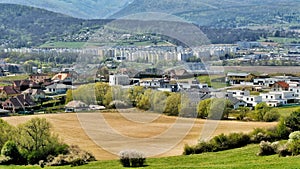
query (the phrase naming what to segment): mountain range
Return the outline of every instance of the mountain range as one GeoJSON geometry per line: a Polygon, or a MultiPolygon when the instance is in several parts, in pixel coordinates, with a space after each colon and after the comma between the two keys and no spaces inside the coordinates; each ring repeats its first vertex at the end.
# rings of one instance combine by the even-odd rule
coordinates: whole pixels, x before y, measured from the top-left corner
{"type": "Polygon", "coordinates": [[[129,0],[37,0],[0,0],[0,3],[10,3],[26,5],[42,8],[72,16],[77,18],[94,19],[112,18],[113,19],[122,17],[143,12],[158,12],[170,14],[183,18],[188,21],[201,25],[219,27],[239,27],[252,25],[292,23],[299,23],[300,14],[299,10],[300,6],[300,0],[230,0],[215,1],[209,0],[129,0]]]}
{"type": "Polygon", "coordinates": [[[0,0],[0,3],[4,3],[17,4],[35,7],[41,8],[60,13],[68,15],[74,17],[78,18],[91,19],[103,19],[124,8],[134,0],[0,0]]]}

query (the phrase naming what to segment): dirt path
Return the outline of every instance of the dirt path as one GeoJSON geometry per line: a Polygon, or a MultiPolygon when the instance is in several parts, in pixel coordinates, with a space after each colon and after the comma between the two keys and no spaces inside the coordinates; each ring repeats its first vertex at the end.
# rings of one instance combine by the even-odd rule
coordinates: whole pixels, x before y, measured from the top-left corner
{"type": "Polygon", "coordinates": [[[47,119],[52,123],[54,132],[58,134],[67,144],[79,145],[83,149],[87,150],[93,153],[98,160],[103,160],[116,159],[119,151],[126,149],[134,149],[145,152],[149,156],[157,157],[178,155],[182,154],[184,145],[187,144],[196,144],[200,137],[203,128],[206,129],[203,135],[211,134],[210,137],[221,133],[242,132],[248,132],[255,128],[263,127],[264,128],[276,125],[276,123],[246,122],[228,121],[222,121],[218,122],[214,121],[210,122],[203,120],[186,119],[166,116],[150,113],[144,113],[133,110],[127,110],[121,113],[91,113],[69,114],[56,114],[29,116],[24,116],[8,117],[2,118],[11,124],[16,125],[23,123],[33,117],[43,117],[47,119]]]}

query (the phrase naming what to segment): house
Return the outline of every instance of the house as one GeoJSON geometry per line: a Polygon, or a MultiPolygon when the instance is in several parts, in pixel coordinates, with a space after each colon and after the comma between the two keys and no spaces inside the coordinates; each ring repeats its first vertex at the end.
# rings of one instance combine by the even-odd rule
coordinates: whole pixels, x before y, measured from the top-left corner
{"type": "Polygon", "coordinates": [[[262,101],[267,103],[270,107],[276,107],[278,106],[287,104],[287,99],[283,98],[282,93],[276,92],[272,92],[268,93],[260,93],[261,98],[262,96],[262,101]]]}
{"type": "Polygon", "coordinates": [[[288,91],[289,89],[289,84],[283,81],[278,81],[280,82],[276,82],[272,85],[271,86],[271,91],[288,91]]]}
{"type": "Polygon", "coordinates": [[[45,92],[41,89],[32,89],[30,88],[22,92],[22,94],[29,94],[35,101],[39,101],[45,99],[45,92]]]}
{"type": "Polygon", "coordinates": [[[239,84],[247,82],[252,82],[255,77],[255,76],[249,73],[234,73],[230,72],[227,74],[226,81],[230,84],[232,85],[239,84]]]}
{"type": "Polygon", "coordinates": [[[142,86],[146,88],[160,88],[161,87],[163,82],[161,81],[163,80],[156,80],[152,79],[154,80],[145,80],[140,82],[140,86],[142,86]]]}
{"type": "Polygon", "coordinates": [[[29,80],[25,79],[27,80],[19,80],[13,81],[13,84],[14,88],[20,91],[24,91],[28,89],[29,88],[40,88],[42,87],[38,84],[30,80],[29,80]]]}
{"type": "Polygon", "coordinates": [[[65,105],[65,112],[76,112],[87,111],[89,110],[89,106],[83,102],[82,101],[78,101],[74,100],[75,101],[72,101],[65,105]]]}
{"type": "Polygon", "coordinates": [[[236,98],[230,95],[228,95],[227,98],[229,100],[233,107],[233,109],[237,109],[241,107],[246,107],[247,105],[248,104],[244,101],[236,98]]]}
{"type": "Polygon", "coordinates": [[[20,91],[14,88],[14,86],[3,86],[5,87],[0,87],[0,98],[5,100],[6,99],[10,97],[15,96],[21,93],[20,92],[20,91]]]}
{"type": "Polygon", "coordinates": [[[54,84],[47,86],[45,91],[46,93],[55,94],[64,94],[66,93],[68,89],[74,89],[74,87],[73,86],[59,83],[54,83],[54,84]]]}
{"type": "Polygon", "coordinates": [[[109,75],[109,84],[110,86],[123,85],[121,86],[125,85],[129,85],[130,83],[130,79],[128,75],[109,75]]]}
{"type": "Polygon", "coordinates": [[[257,96],[252,95],[248,96],[243,96],[242,99],[245,103],[246,101],[247,107],[255,107],[257,104],[262,102],[262,96],[257,96]]]}
{"type": "Polygon", "coordinates": [[[39,74],[33,74],[29,75],[29,80],[38,84],[43,83],[46,81],[49,81],[47,80],[51,79],[49,75],[40,73],[41,74],[37,73],[39,74]]]}
{"type": "Polygon", "coordinates": [[[23,94],[12,97],[8,99],[4,102],[2,104],[3,109],[13,111],[11,112],[15,112],[29,110],[33,109],[36,105],[34,101],[29,94],[23,94]]]}
{"type": "Polygon", "coordinates": [[[244,96],[249,96],[250,95],[250,91],[246,90],[227,90],[227,93],[229,97],[230,95],[236,98],[240,99],[244,96]]]}

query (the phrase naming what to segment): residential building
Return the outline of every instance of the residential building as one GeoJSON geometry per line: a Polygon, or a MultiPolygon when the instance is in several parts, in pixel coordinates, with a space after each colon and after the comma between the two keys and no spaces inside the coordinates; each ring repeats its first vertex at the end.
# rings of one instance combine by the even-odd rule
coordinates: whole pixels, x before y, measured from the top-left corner
{"type": "Polygon", "coordinates": [[[289,84],[283,81],[278,81],[280,82],[275,82],[271,87],[271,91],[288,91],[289,89],[289,84]]]}
{"type": "Polygon", "coordinates": [[[8,110],[9,110],[16,113],[16,112],[21,111],[29,110],[33,109],[36,105],[34,101],[29,94],[23,94],[12,97],[8,99],[4,102],[2,104],[3,109],[8,110]]]}
{"type": "Polygon", "coordinates": [[[66,93],[68,89],[74,89],[74,87],[70,85],[60,84],[62,83],[55,83],[51,85],[46,87],[46,88],[45,92],[51,94],[64,94],[66,93]]]}
{"type": "Polygon", "coordinates": [[[43,83],[46,81],[49,81],[47,80],[51,79],[49,75],[45,74],[41,74],[43,73],[39,74],[33,74],[29,75],[29,80],[30,80],[38,84],[43,83]]]}
{"type": "Polygon", "coordinates": [[[130,83],[130,79],[128,75],[123,75],[119,74],[121,75],[109,75],[109,85],[111,86],[122,85],[120,86],[129,85],[130,83]]]}
{"type": "Polygon", "coordinates": [[[255,77],[255,76],[249,73],[234,73],[230,72],[227,74],[226,81],[230,84],[232,85],[239,84],[247,82],[252,82],[255,77]]]}
{"type": "Polygon", "coordinates": [[[257,104],[262,102],[262,96],[257,96],[252,95],[248,96],[244,96],[243,95],[242,100],[246,102],[248,108],[249,107],[255,107],[257,104]]]}
{"type": "Polygon", "coordinates": [[[81,101],[77,101],[75,100],[73,101],[72,101],[65,105],[65,112],[76,112],[87,111],[89,110],[89,106],[85,103],[81,101]]]}

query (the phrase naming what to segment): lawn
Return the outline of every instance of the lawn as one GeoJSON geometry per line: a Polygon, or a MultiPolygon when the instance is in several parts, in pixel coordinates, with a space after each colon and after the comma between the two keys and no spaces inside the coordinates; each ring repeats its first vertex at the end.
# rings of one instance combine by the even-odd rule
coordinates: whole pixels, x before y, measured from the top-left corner
{"type": "Polygon", "coordinates": [[[4,83],[11,82],[12,82],[16,80],[23,80],[28,79],[28,75],[24,74],[19,74],[17,75],[13,75],[0,77],[0,82],[6,82],[4,83]]]}
{"type": "Polygon", "coordinates": [[[50,43],[46,43],[40,46],[42,48],[80,48],[85,47],[83,46],[87,43],[85,42],[52,42],[50,43]]]}
{"type": "MultiPolygon", "coordinates": [[[[148,169],[157,168],[161,169],[178,168],[210,168],[214,169],[227,168],[236,168],[240,169],[259,168],[261,169],[266,168],[281,169],[286,168],[288,169],[299,168],[300,164],[300,157],[278,157],[278,155],[266,156],[257,156],[256,154],[259,150],[258,145],[251,145],[241,148],[218,152],[199,154],[201,155],[179,156],[159,158],[153,158],[147,159],[145,168],[148,169]]],[[[82,169],[96,169],[100,168],[111,169],[115,169],[122,168],[121,164],[116,159],[111,161],[99,161],[95,162],[82,166],[75,168],[82,169]]],[[[22,166],[17,169],[36,169],[41,168],[37,166],[22,166]]],[[[69,166],[65,166],[63,167],[44,167],[52,169],[57,169],[72,168],[69,166]]],[[[13,169],[17,166],[1,166],[0,168],[7,169],[13,169]]]]}

